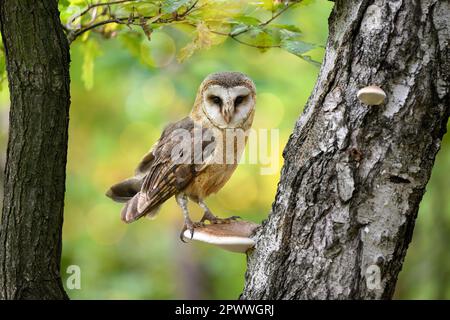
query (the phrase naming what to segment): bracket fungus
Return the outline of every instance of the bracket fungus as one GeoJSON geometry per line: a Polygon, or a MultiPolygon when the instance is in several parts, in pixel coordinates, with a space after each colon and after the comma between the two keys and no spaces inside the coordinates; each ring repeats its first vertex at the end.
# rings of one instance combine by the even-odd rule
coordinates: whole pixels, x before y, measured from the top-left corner
{"type": "MultiPolygon", "coordinates": [[[[247,221],[233,221],[229,223],[217,224],[207,224],[195,228],[192,240],[203,242],[215,245],[226,250],[234,252],[246,253],[251,248],[255,245],[255,241],[251,237],[254,232],[259,225],[255,223],[247,221]]],[[[186,230],[183,234],[184,240],[191,240],[191,234],[189,230],[186,230]]]]}
{"type": "Polygon", "coordinates": [[[372,85],[373,86],[368,86],[361,89],[357,92],[357,96],[359,100],[363,103],[367,105],[379,105],[383,103],[386,97],[386,94],[380,87],[372,85]]]}

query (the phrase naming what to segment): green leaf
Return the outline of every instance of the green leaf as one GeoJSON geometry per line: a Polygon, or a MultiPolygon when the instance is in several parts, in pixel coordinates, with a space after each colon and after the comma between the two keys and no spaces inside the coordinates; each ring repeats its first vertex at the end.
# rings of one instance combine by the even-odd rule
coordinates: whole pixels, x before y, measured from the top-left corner
{"type": "Polygon", "coordinates": [[[232,29],[230,33],[232,36],[240,34],[247,31],[250,27],[249,26],[242,24],[238,24],[240,25],[235,25],[232,29]]]}
{"type": "Polygon", "coordinates": [[[294,25],[283,24],[279,24],[271,23],[270,26],[274,28],[280,29],[281,30],[285,30],[293,33],[300,34],[301,34],[301,31],[299,27],[294,25]]]}
{"type": "Polygon", "coordinates": [[[301,35],[300,33],[290,31],[285,29],[281,29],[280,31],[279,29],[279,35],[282,40],[294,40],[298,39],[301,35]]]}
{"type": "Polygon", "coordinates": [[[232,19],[231,23],[235,23],[242,24],[249,26],[255,26],[261,24],[261,21],[258,19],[254,17],[248,16],[237,16],[232,19]]]}
{"type": "Polygon", "coordinates": [[[254,40],[253,45],[258,46],[259,46],[260,51],[263,52],[267,51],[269,47],[274,45],[276,41],[272,35],[262,30],[258,30],[253,33],[254,40]]]}
{"type": "Polygon", "coordinates": [[[291,53],[300,57],[304,57],[302,55],[307,52],[317,47],[316,46],[316,45],[309,43],[297,40],[283,40],[281,43],[281,47],[287,51],[291,53]]]}
{"type": "Polygon", "coordinates": [[[321,63],[317,61],[312,59],[310,56],[306,55],[302,55],[299,57],[306,61],[317,67],[320,67],[321,65],[321,63]]]}
{"type": "Polygon", "coordinates": [[[281,43],[281,47],[287,51],[316,66],[319,67],[321,66],[321,63],[312,59],[310,56],[303,54],[315,48],[317,48],[317,45],[297,40],[283,40],[281,43]]]}
{"type": "Polygon", "coordinates": [[[121,5],[120,7],[120,11],[123,11],[125,14],[130,13],[136,14],[136,13],[143,16],[153,16],[157,14],[158,14],[159,7],[155,3],[137,2],[137,3],[133,1],[133,2],[126,3],[121,5]]]}
{"type": "Polygon", "coordinates": [[[161,9],[163,13],[171,13],[175,12],[183,6],[187,4],[191,0],[166,0],[162,3],[162,7],[161,9]]]}
{"type": "Polygon", "coordinates": [[[95,58],[99,56],[101,53],[99,45],[95,40],[91,38],[84,43],[84,53],[82,69],[82,79],[84,83],[86,89],[88,90],[92,89],[94,82],[94,64],[95,58]]]}
{"type": "Polygon", "coordinates": [[[68,3],[69,1],[69,5],[86,5],[86,1],[84,0],[69,0],[68,3]]]}
{"type": "Polygon", "coordinates": [[[62,8],[63,9],[64,9],[70,5],[69,1],[67,0],[59,0],[58,3],[58,5],[61,13],[62,8]]]}

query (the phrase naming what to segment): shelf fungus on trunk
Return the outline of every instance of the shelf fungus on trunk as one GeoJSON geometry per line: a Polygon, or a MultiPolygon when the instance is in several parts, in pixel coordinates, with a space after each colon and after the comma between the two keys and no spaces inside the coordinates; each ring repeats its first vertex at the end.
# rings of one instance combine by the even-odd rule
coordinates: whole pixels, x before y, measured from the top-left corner
{"type": "Polygon", "coordinates": [[[363,88],[358,91],[357,96],[359,100],[363,103],[367,105],[379,105],[383,103],[386,97],[385,93],[380,87],[372,85],[373,86],[368,86],[363,88]]]}
{"type": "MultiPolygon", "coordinates": [[[[255,241],[251,237],[259,225],[255,223],[247,221],[230,221],[232,222],[220,224],[205,224],[204,226],[196,227],[192,238],[194,240],[207,243],[212,244],[229,251],[236,252],[245,253],[255,245],[255,241]]],[[[191,234],[189,230],[186,230],[183,235],[185,240],[191,240],[191,234]]]]}

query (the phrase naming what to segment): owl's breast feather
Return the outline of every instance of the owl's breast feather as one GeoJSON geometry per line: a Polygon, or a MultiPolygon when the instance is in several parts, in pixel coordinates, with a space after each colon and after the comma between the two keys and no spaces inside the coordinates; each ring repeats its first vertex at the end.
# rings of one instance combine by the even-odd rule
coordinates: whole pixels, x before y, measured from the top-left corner
{"type": "Polygon", "coordinates": [[[197,176],[193,180],[187,187],[184,191],[185,194],[191,197],[203,199],[211,194],[219,191],[225,184],[230,178],[237,166],[237,164],[210,164],[197,176]]]}

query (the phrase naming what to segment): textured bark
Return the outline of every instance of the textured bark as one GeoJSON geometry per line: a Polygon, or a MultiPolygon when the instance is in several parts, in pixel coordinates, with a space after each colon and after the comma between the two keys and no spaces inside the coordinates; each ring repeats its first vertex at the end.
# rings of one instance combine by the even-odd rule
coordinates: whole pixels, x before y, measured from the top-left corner
{"type": "Polygon", "coordinates": [[[4,201],[0,232],[0,299],[62,299],[67,297],[62,285],[60,274],[61,234],[63,215],[69,110],[70,99],[69,84],[69,47],[60,25],[57,1],[15,0],[1,0],[0,5],[0,15],[1,29],[6,55],[11,104],[9,137],[5,172],[4,201]]]}
{"type": "Polygon", "coordinates": [[[450,5],[448,1],[426,0],[405,1],[397,0],[336,1],[329,23],[329,38],[324,62],[316,85],[303,114],[299,119],[284,152],[285,162],[272,211],[256,235],[257,243],[255,250],[249,254],[245,288],[241,298],[250,299],[390,299],[411,238],[418,209],[449,117],[450,57],[450,5]],[[367,106],[360,103],[355,95],[359,88],[373,84],[381,86],[387,94],[387,102],[380,106],[367,106]],[[380,283],[373,282],[379,271],[380,283]]]}

